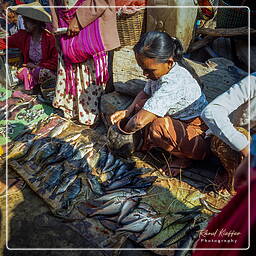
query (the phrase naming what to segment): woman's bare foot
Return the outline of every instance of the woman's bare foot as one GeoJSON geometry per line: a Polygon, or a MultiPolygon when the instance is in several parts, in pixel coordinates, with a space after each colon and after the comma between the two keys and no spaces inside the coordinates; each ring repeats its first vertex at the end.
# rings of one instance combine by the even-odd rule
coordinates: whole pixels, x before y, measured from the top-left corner
{"type": "Polygon", "coordinates": [[[178,175],[182,170],[184,168],[190,167],[192,164],[192,160],[187,158],[176,158],[174,159],[173,159],[162,168],[161,168],[164,173],[168,176],[172,176],[174,177],[178,175]]]}

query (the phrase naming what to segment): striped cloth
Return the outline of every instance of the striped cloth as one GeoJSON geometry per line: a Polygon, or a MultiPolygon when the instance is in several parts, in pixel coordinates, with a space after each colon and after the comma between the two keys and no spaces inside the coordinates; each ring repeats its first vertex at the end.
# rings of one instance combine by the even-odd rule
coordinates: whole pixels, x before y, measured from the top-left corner
{"type": "MultiPolygon", "coordinates": [[[[75,77],[72,68],[72,63],[80,63],[85,61],[89,58],[93,57],[95,67],[96,77],[96,83],[101,84],[105,83],[108,79],[108,67],[107,56],[102,40],[100,33],[99,23],[99,19],[97,19],[91,23],[80,31],[79,34],[73,37],[70,37],[66,35],[62,35],[60,39],[63,55],[67,77],[66,78],[66,93],[76,96],[77,93],[75,77]]],[[[75,15],[77,9],[85,0],[78,0],[72,9],[68,9],[58,8],[59,23],[60,27],[68,27],[70,22],[75,15]]]]}

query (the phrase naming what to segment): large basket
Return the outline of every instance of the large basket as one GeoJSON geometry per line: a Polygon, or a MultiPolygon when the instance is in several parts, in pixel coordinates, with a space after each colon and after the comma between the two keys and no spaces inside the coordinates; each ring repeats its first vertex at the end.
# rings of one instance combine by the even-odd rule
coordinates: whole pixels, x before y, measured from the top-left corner
{"type": "MultiPolygon", "coordinates": [[[[216,27],[219,28],[232,28],[248,26],[248,16],[249,12],[247,8],[231,8],[233,7],[227,8],[221,8],[221,6],[227,6],[225,7],[232,6],[237,6],[241,5],[241,0],[219,0],[219,6],[217,15],[216,20],[216,27]]],[[[250,14],[251,18],[251,26],[252,28],[256,28],[256,11],[252,9],[251,10],[250,14]]]]}
{"type": "Polygon", "coordinates": [[[139,40],[141,35],[145,32],[145,21],[146,13],[145,15],[146,9],[142,9],[133,14],[127,14],[121,13],[123,14],[117,14],[117,26],[121,47],[135,45],[138,41],[139,40]]]}

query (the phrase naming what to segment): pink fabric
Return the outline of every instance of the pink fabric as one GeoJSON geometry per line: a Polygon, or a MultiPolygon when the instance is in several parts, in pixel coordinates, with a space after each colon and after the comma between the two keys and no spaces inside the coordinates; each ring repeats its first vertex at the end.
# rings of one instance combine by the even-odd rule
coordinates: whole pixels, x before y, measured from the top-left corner
{"type": "MultiPolygon", "coordinates": [[[[99,26],[99,21],[97,18],[96,20],[81,30],[78,35],[73,37],[69,37],[66,35],[61,36],[60,42],[62,47],[63,57],[65,63],[67,76],[66,79],[66,93],[76,96],[76,83],[74,73],[72,69],[72,63],[80,63],[86,61],[88,58],[93,57],[94,61],[96,76],[96,83],[101,84],[105,83],[108,79],[108,68],[107,57],[105,49],[101,38],[99,26]]],[[[68,10],[59,8],[58,11],[59,19],[59,23],[60,27],[68,27],[70,21],[75,15],[77,9],[85,0],[78,0],[74,6],[74,7],[68,10]]]]}
{"type": "Polygon", "coordinates": [[[22,68],[23,69],[18,70],[16,75],[18,79],[22,80],[24,83],[24,89],[27,90],[32,90],[38,82],[40,69],[42,68],[38,67],[34,69],[30,69],[26,67],[22,68]]]}

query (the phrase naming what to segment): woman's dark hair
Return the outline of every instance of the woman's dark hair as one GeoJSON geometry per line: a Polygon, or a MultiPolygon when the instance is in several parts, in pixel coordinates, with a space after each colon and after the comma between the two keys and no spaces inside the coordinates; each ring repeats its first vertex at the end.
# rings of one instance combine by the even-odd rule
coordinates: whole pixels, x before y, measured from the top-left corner
{"type": "Polygon", "coordinates": [[[168,33],[164,32],[155,31],[151,31],[142,35],[142,36],[133,49],[136,54],[140,54],[148,58],[152,58],[157,60],[157,62],[162,63],[166,63],[170,57],[176,62],[177,62],[183,67],[188,70],[191,74],[197,81],[202,88],[202,82],[194,70],[186,61],[183,57],[184,50],[181,43],[179,39],[170,36],[168,33]]]}

